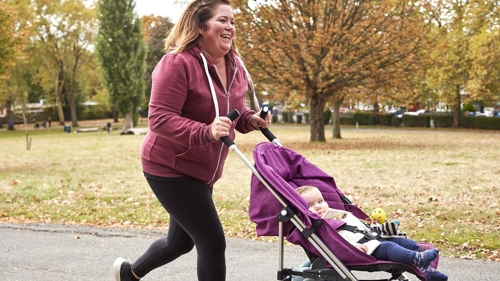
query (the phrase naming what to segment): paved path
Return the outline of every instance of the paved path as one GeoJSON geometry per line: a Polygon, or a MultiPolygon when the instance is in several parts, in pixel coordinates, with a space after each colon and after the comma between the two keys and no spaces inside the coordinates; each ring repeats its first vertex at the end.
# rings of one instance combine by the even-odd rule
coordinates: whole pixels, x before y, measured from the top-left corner
{"type": "MultiPolygon", "coordinates": [[[[140,230],[37,224],[28,225],[0,224],[0,279],[4,281],[57,281],[87,280],[112,281],[111,264],[118,255],[128,259],[135,259],[157,238],[164,234],[160,231],[146,231],[140,230]]],[[[278,253],[276,244],[244,239],[227,238],[227,281],[244,281],[248,280],[271,281],[276,279],[278,253]]],[[[440,269],[448,274],[450,281],[500,280],[500,263],[488,261],[441,258],[440,269]]],[[[195,266],[196,253],[193,251],[168,265],[151,272],[143,281],[197,281],[195,266]]],[[[286,246],[285,251],[285,267],[297,266],[307,258],[299,246],[286,246]]],[[[375,277],[374,274],[364,273],[356,273],[359,278],[375,277]]],[[[412,280],[417,280],[413,275],[409,275],[412,280]]]]}

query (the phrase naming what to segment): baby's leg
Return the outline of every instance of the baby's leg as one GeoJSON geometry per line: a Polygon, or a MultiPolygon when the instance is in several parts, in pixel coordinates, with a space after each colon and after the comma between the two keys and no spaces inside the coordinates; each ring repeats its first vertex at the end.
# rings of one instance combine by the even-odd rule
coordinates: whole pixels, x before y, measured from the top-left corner
{"type": "Polygon", "coordinates": [[[412,264],[415,257],[415,252],[402,247],[394,242],[384,241],[379,245],[371,255],[378,260],[386,260],[403,263],[408,264],[412,264]]]}
{"type": "Polygon", "coordinates": [[[387,260],[411,265],[415,265],[419,267],[426,268],[430,263],[433,260],[437,257],[439,252],[437,249],[429,250],[424,252],[420,252],[412,250],[407,249],[395,243],[388,241],[383,241],[380,245],[372,254],[372,256],[379,260],[387,260]]]}
{"type": "Polygon", "coordinates": [[[398,244],[404,248],[420,252],[421,250],[419,246],[414,240],[405,238],[390,238],[388,239],[385,240],[388,241],[398,244]]]}
{"type": "Polygon", "coordinates": [[[435,269],[430,266],[426,267],[428,268],[423,269],[424,274],[425,274],[428,281],[446,281],[448,280],[448,276],[445,274],[435,269]]]}

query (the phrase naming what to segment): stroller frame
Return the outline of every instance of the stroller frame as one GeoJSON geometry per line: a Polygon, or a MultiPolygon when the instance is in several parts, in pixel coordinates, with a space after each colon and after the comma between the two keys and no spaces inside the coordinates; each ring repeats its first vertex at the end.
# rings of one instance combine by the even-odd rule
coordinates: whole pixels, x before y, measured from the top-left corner
{"type": "MultiPolygon", "coordinates": [[[[337,272],[341,273],[341,280],[350,280],[354,281],[358,280],[328,248],[316,234],[308,229],[294,212],[287,204],[271,187],[255,168],[252,163],[248,160],[238,148],[232,140],[229,146],[229,150],[234,152],[245,164],[252,172],[268,189],[280,202],[284,207],[284,208],[279,215],[279,237],[278,235],[279,242],[278,246],[279,252],[278,275],[278,280],[285,280],[287,279],[282,279],[284,270],[284,243],[283,222],[290,221],[303,233],[308,233],[308,240],[314,245],[319,248],[321,253],[337,272]]],[[[273,138],[272,142],[277,144],[281,142],[275,138],[273,138]]],[[[317,277],[323,279],[323,275],[320,270],[317,277]]],[[[335,279],[324,279],[327,280],[337,280],[335,279]]]]}
{"type": "MultiPolygon", "coordinates": [[[[278,257],[277,280],[286,281],[290,281],[292,276],[301,276],[305,278],[314,278],[314,280],[322,280],[335,281],[340,280],[361,281],[350,270],[371,271],[385,271],[392,274],[392,278],[388,279],[380,279],[380,281],[389,280],[409,280],[404,273],[407,270],[401,270],[401,266],[395,266],[390,264],[354,267],[348,268],[343,263],[329,248],[315,232],[316,227],[319,227],[322,221],[317,220],[311,229],[306,226],[291,207],[283,200],[279,194],[275,192],[268,182],[264,179],[254,166],[238,148],[236,144],[228,137],[220,138],[230,150],[234,152],[268,190],[280,203],[284,207],[277,216],[278,224],[278,257]],[[285,237],[283,223],[290,221],[302,234],[320,253],[332,268],[327,268],[325,261],[319,258],[313,262],[310,270],[296,271],[284,267],[284,243],[285,237]]],[[[269,141],[276,145],[283,147],[279,140],[267,129],[260,129],[269,141]]],[[[234,119],[240,114],[232,112],[227,116],[234,119]]],[[[352,203],[346,198],[342,198],[347,203],[352,203]]],[[[313,253],[307,253],[309,255],[313,253]]]]}

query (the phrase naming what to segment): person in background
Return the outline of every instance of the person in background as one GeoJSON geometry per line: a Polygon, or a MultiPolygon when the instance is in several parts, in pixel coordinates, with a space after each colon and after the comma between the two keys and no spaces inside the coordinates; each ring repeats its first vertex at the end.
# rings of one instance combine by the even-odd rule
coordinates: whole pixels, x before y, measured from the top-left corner
{"type": "MultiPolygon", "coordinates": [[[[366,254],[371,255],[378,260],[385,260],[407,264],[416,266],[422,270],[429,281],[448,281],[447,275],[431,267],[430,264],[439,254],[438,248],[421,252],[420,248],[416,242],[410,239],[404,238],[396,238],[384,240],[372,239],[367,239],[363,233],[346,230],[342,228],[338,229],[340,235],[356,248],[366,254]]],[[[342,220],[348,225],[369,233],[370,230],[364,223],[351,213],[344,210],[333,209],[329,208],[320,191],[317,187],[305,185],[297,188],[296,190],[307,202],[309,211],[316,213],[325,219],[331,219],[342,220]]]]}
{"type": "Polygon", "coordinates": [[[198,280],[211,281],[223,281],[226,277],[225,251],[226,243],[223,229],[212,198],[214,185],[221,176],[228,149],[219,139],[223,137],[235,138],[235,130],[245,133],[270,126],[269,114],[264,120],[255,111],[248,108],[245,99],[251,80],[233,41],[235,34],[235,21],[229,0],[196,0],[189,3],[165,41],[165,55],[157,65],[152,75],[152,87],[148,119],[149,129],[141,148],[142,169],[150,187],[171,218],[167,235],[153,242],[145,252],[132,263],[118,257],[113,264],[114,281],[138,280],[153,270],[166,264],[189,252],[196,246],[197,256],[196,268],[198,280]],[[241,113],[233,122],[225,116],[235,108],[241,113]]]}

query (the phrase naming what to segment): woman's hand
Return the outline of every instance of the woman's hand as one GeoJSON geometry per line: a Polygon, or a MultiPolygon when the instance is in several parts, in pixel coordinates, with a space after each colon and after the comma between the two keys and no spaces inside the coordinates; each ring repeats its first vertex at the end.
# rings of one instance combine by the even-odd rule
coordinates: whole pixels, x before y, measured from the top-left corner
{"type": "Polygon", "coordinates": [[[362,244],[356,244],[355,247],[359,250],[366,254],[368,251],[368,249],[366,245],[362,244]]]}
{"type": "Polygon", "coordinates": [[[260,112],[262,111],[259,111],[251,117],[250,121],[252,126],[256,129],[264,128],[265,129],[269,128],[271,125],[271,118],[270,114],[267,114],[266,118],[265,116],[265,119],[260,118],[260,112]]]}
{"type": "Polygon", "coordinates": [[[228,117],[222,116],[220,117],[216,117],[211,125],[211,131],[214,138],[214,139],[218,140],[222,137],[224,137],[229,136],[229,132],[232,124],[232,122],[228,117]]]}

